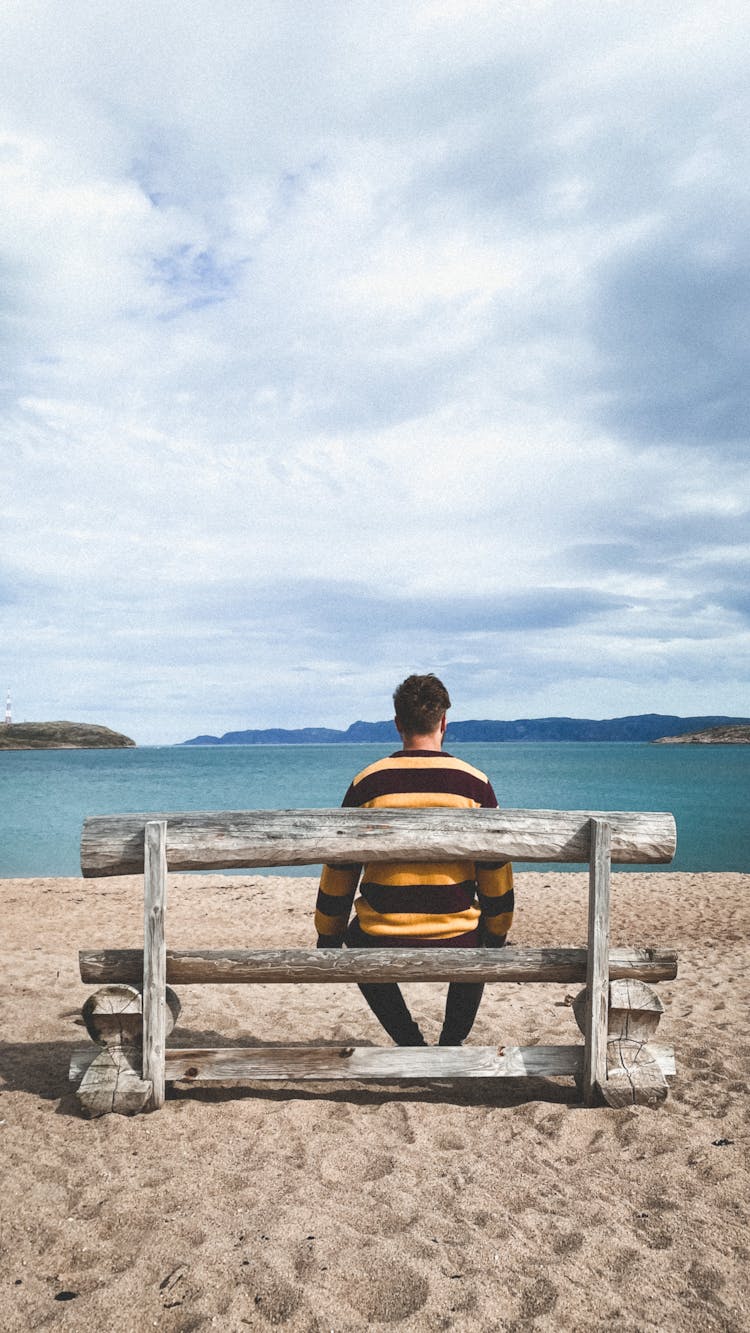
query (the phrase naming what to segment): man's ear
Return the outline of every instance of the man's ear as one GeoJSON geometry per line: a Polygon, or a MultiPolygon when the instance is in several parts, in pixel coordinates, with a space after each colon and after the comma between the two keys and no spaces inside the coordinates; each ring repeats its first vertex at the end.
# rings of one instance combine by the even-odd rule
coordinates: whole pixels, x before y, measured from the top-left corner
{"type": "Polygon", "coordinates": [[[447,715],[445,712],[442,716],[440,723],[440,730],[442,735],[444,735],[447,727],[447,715]]]}
{"type": "Polygon", "coordinates": [[[398,732],[401,737],[403,737],[403,730],[398,717],[396,716],[394,719],[394,723],[398,732]]]}

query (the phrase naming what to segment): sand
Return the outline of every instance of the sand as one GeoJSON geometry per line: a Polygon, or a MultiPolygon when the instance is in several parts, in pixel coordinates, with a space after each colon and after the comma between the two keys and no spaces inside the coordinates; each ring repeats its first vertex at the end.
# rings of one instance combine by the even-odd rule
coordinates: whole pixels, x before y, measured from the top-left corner
{"type": "MultiPolygon", "coordinates": [[[[334,1085],[173,1089],[159,1114],[83,1120],[66,1079],[70,1053],[88,1041],[78,1016],[87,989],[77,975],[77,948],[140,944],[141,887],[138,880],[0,880],[2,922],[0,1148],[0,1328],[93,1331],[282,1329],[315,1333],[382,1330],[747,1330],[750,1253],[748,957],[750,874],[616,874],[612,944],[674,944],[680,955],[679,978],[657,988],[666,1006],[658,1038],[675,1046],[679,1073],[662,1108],[581,1109],[571,1080],[365,1087],[334,1085]]],[[[173,1045],[313,1041],[384,1044],[385,1040],[354,986],[182,988],[182,1014],[173,1045]]],[[[170,883],[169,936],[175,947],[311,944],[312,879],[177,875],[170,883]]],[[[471,1043],[577,1041],[568,987],[488,986],[471,1043]]],[[[520,874],[514,943],[579,944],[585,940],[586,888],[582,873],[520,874]]],[[[443,985],[406,988],[430,1041],[438,1036],[443,985]]]]}

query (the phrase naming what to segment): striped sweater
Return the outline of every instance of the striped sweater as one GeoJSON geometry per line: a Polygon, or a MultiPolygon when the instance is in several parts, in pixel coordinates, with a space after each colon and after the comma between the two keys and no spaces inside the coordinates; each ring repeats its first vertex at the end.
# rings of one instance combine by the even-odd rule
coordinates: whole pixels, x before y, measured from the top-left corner
{"type": "MultiPolygon", "coordinates": [[[[319,947],[338,947],[343,941],[358,884],[361,892],[355,903],[357,923],[365,934],[380,938],[384,945],[402,943],[410,939],[439,944],[481,928],[482,944],[502,946],[510,927],[514,908],[512,867],[509,863],[455,861],[432,863],[394,862],[324,866],[317,899],[315,918],[319,947]]],[[[343,807],[376,808],[496,808],[498,803],[487,776],[466,762],[442,751],[400,751],[365,768],[353,780],[343,800],[343,807]]]]}

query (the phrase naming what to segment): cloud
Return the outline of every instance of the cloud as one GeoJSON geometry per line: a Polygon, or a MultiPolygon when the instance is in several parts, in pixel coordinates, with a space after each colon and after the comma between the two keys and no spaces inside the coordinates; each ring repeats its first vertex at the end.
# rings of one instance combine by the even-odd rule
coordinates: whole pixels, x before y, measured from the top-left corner
{"type": "Polygon", "coordinates": [[[718,213],[693,234],[682,235],[673,224],[659,236],[637,246],[602,271],[592,329],[600,358],[597,380],[606,397],[602,418],[621,436],[642,444],[707,445],[744,457],[750,430],[748,308],[750,301],[750,269],[748,265],[748,209],[743,208],[744,221],[735,214],[728,229],[718,213]]]}
{"type": "Polygon", "coordinates": [[[263,1],[248,9],[235,1],[72,7],[62,31],[55,5],[36,0],[3,7],[0,262],[5,308],[0,395],[7,575],[16,603],[2,610],[3,668],[25,714],[95,713],[146,740],[283,722],[345,724],[355,716],[379,716],[399,675],[440,664],[464,694],[464,713],[742,711],[745,635],[742,569],[747,557],[747,284],[746,11],[743,5],[515,6],[435,0],[348,7],[263,1]]]}

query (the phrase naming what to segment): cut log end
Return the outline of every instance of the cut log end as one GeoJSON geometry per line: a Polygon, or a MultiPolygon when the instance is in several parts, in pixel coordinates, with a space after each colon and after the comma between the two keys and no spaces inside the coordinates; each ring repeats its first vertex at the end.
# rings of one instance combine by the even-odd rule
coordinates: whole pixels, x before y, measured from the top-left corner
{"type": "Polygon", "coordinates": [[[621,1107],[634,1105],[657,1106],[667,1098],[668,1088],[664,1074],[646,1043],[626,1038],[613,1038],[607,1042],[607,1077],[605,1082],[598,1085],[598,1090],[609,1107],[621,1107]]]}
{"type": "Polygon", "coordinates": [[[76,1093],[83,1114],[91,1119],[106,1114],[133,1115],[145,1109],[151,1098],[152,1084],[143,1080],[140,1073],[141,1055],[140,1047],[128,1046],[118,1046],[101,1050],[86,1070],[76,1093]]]}
{"type": "MultiPolygon", "coordinates": [[[[653,988],[643,981],[634,979],[610,980],[609,987],[608,1028],[608,1039],[620,1037],[645,1042],[654,1036],[664,1009],[663,1003],[653,988]]],[[[574,1016],[580,1030],[585,1033],[585,1012],[588,992],[584,988],[576,997],[573,1003],[574,1016]]]]}
{"type": "MultiPolygon", "coordinates": [[[[89,1035],[94,1042],[105,1047],[136,1046],[142,1043],[143,1024],[141,987],[121,983],[104,986],[89,996],[82,1008],[83,1020],[89,1035]]],[[[172,1032],[181,1010],[179,998],[172,988],[166,987],[166,1035],[172,1032]]]]}

